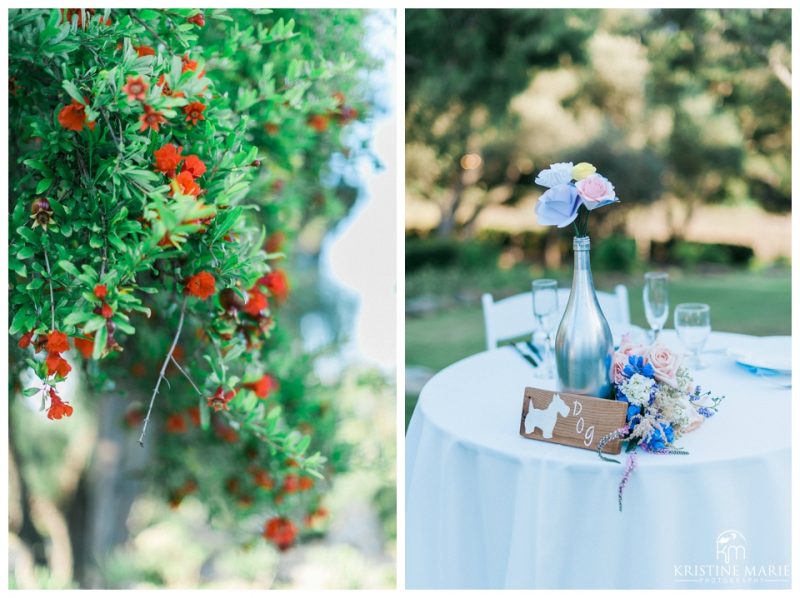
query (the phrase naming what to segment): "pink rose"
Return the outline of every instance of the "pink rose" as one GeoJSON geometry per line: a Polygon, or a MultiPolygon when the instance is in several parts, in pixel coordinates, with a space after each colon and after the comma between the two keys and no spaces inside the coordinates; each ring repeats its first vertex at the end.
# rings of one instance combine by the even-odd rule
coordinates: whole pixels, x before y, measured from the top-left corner
{"type": "Polygon", "coordinates": [[[677,387],[677,373],[682,361],[679,356],[663,345],[659,344],[655,344],[650,348],[646,358],[654,370],[654,375],[655,379],[673,387],[677,387]]]}
{"type": "Polygon", "coordinates": [[[617,200],[613,184],[601,175],[595,173],[590,175],[576,183],[576,187],[584,205],[587,209],[591,210],[613,202],[617,200]]]}
{"type": "Polygon", "coordinates": [[[621,384],[624,380],[623,370],[628,361],[627,355],[617,352],[614,356],[611,371],[611,379],[614,384],[621,384]]]}
{"type": "Polygon", "coordinates": [[[627,356],[634,355],[644,355],[645,347],[640,344],[633,343],[631,333],[626,333],[622,335],[620,345],[617,351],[618,354],[626,357],[622,357],[624,363],[627,363],[627,356]]]}

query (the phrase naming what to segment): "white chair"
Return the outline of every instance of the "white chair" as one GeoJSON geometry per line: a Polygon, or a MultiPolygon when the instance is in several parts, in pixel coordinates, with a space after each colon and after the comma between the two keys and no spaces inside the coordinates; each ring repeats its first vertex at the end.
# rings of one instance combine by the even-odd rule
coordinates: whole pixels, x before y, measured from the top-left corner
{"type": "MultiPolygon", "coordinates": [[[[487,350],[495,349],[501,341],[531,334],[537,327],[533,311],[532,292],[518,294],[495,302],[491,294],[485,293],[482,298],[487,350]]],[[[615,286],[615,293],[596,292],[601,309],[612,328],[624,329],[630,325],[629,301],[627,288],[622,284],[615,286]]],[[[558,298],[560,311],[559,322],[565,310],[571,289],[558,289],[558,298]]]]}

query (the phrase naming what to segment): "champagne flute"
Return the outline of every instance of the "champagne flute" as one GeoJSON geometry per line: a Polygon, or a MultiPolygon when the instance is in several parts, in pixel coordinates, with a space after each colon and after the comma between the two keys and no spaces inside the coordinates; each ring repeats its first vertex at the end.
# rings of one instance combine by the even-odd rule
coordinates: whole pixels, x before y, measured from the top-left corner
{"type": "Polygon", "coordinates": [[[646,318],[651,330],[652,343],[656,341],[668,318],[669,308],[668,279],[668,273],[664,272],[647,272],[645,275],[645,283],[643,289],[643,300],[646,318]]]}
{"type": "Polygon", "coordinates": [[[676,306],[674,314],[674,325],[682,344],[689,350],[692,356],[691,363],[695,369],[701,369],[703,365],[700,360],[699,355],[711,331],[710,314],[710,308],[707,304],[697,303],[684,303],[676,306]]]}
{"type": "Polygon", "coordinates": [[[547,378],[553,377],[552,356],[552,337],[558,315],[558,293],[557,281],[552,279],[537,279],[532,282],[533,311],[539,327],[545,334],[545,354],[544,358],[545,374],[547,378]]]}

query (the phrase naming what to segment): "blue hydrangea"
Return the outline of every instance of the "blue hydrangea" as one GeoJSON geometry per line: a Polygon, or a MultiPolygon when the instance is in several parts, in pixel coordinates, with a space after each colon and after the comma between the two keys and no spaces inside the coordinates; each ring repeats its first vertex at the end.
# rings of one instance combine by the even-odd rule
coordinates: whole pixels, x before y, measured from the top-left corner
{"type": "Polygon", "coordinates": [[[629,378],[635,374],[640,374],[646,377],[654,379],[655,375],[654,369],[650,363],[646,363],[642,356],[631,355],[628,359],[628,363],[623,370],[623,375],[629,378]]]}
{"type": "Polygon", "coordinates": [[[661,427],[656,426],[645,444],[648,449],[654,451],[661,450],[667,447],[667,445],[672,443],[674,439],[674,432],[671,424],[662,424],[661,427]],[[663,428],[666,439],[664,437],[661,432],[661,428],[663,428]]]}

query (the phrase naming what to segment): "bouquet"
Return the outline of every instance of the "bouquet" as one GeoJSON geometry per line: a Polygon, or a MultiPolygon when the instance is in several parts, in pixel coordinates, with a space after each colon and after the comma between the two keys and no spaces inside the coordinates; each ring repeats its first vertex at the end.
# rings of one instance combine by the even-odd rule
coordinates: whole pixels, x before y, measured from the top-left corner
{"type": "Polygon", "coordinates": [[[602,450],[611,440],[621,439],[627,443],[627,450],[630,454],[619,489],[619,508],[622,509],[622,492],[636,464],[635,452],[638,447],[647,452],[662,454],[689,454],[675,444],[680,437],[699,428],[705,420],[715,414],[723,398],[702,390],[693,380],[680,355],[659,343],[648,346],[634,344],[629,335],[624,335],[620,346],[614,354],[611,375],[615,400],[627,403],[626,425],[603,438],[598,445],[598,453],[603,460],[617,461],[602,455],[602,450]]]}
{"type": "Polygon", "coordinates": [[[535,178],[535,183],[549,189],[539,197],[536,209],[538,223],[544,225],[555,225],[561,228],[573,224],[576,237],[588,236],[588,217],[590,211],[618,201],[613,184],[607,179],[596,172],[596,168],[591,164],[582,162],[574,166],[572,162],[552,164],[535,178]]]}

